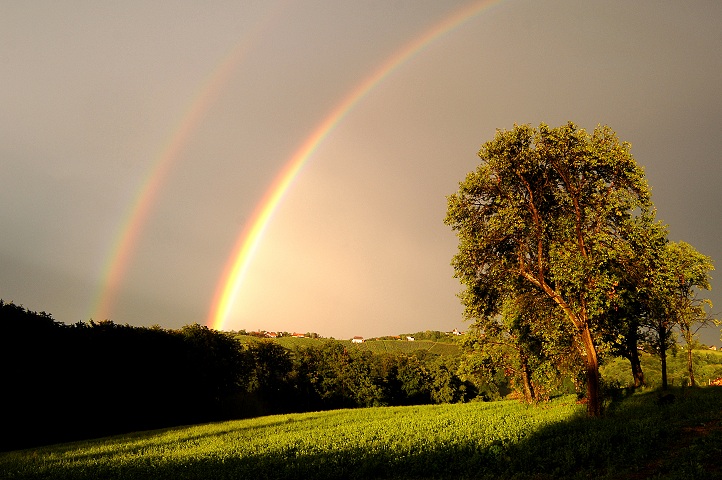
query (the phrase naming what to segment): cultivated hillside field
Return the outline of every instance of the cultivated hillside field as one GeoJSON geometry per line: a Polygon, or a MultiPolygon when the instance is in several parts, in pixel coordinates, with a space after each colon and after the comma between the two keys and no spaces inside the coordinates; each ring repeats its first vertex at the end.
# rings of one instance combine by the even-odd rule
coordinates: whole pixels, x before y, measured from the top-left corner
{"type": "MultiPolygon", "coordinates": [[[[419,340],[414,341],[398,340],[368,340],[362,343],[352,343],[351,340],[335,340],[348,348],[352,348],[362,351],[369,351],[375,353],[391,353],[395,354],[402,353],[409,354],[419,350],[435,354],[446,356],[460,355],[462,351],[459,345],[451,340],[447,341],[441,341],[419,340]]],[[[290,350],[316,345],[329,340],[325,339],[280,337],[273,339],[273,341],[290,350]]],[[[247,343],[260,340],[259,338],[247,335],[237,335],[236,337],[243,343],[247,343]]]]}
{"type": "Polygon", "coordinates": [[[623,479],[632,478],[721,478],[720,459],[722,455],[722,387],[672,389],[674,400],[661,400],[658,391],[641,392],[606,403],[606,415],[599,420],[585,417],[585,406],[577,403],[575,396],[564,396],[532,407],[513,400],[496,402],[406,407],[383,407],[285,415],[151,431],[0,454],[0,472],[5,479],[298,479],[371,479],[514,478],[518,479],[589,478],[623,479]]]}
{"type": "Polygon", "coordinates": [[[419,350],[444,356],[451,356],[461,354],[461,349],[458,344],[450,342],[433,341],[425,340],[410,341],[388,340],[372,340],[359,344],[351,344],[356,348],[376,353],[404,353],[409,354],[419,350]]]}

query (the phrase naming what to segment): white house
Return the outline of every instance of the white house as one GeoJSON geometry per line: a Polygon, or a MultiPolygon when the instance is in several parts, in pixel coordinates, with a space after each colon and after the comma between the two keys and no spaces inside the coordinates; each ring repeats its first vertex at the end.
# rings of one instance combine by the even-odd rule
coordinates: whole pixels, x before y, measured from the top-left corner
{"type": "Polygon", "coordinates": [[[351,343],[359,343],[359,344],[364,342],[364,338],[360,336],[354,336],[351,341],[353,342],[351,343]]]}

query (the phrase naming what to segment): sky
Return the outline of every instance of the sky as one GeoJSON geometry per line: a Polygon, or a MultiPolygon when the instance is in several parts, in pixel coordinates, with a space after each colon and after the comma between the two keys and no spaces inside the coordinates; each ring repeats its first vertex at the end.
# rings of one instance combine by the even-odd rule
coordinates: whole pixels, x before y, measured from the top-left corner
{"type": "MultiPolygon", "coordinates": [[[[659,218],[669,225],[670,240],[684,240],[714,260],[722,260],[720,183],[722,179],[722,3],[715,1],[485,1],[389,0],[104,2],[25,1],[0,4],[0,297],[68,323],[108,319],[121,324],[175,328],[195,322],[226,330],[316,332],[326,337],[377,336],[431,330],[467,329],[457,294],[462,288],[449,265],[458,243],[453,231],[443,223],[447,197],[478,163],[477,151],[498,130],[521,124],[560,126],[570,120],[588,130],[605,123],[632,146],[632,155],[645,169],[659,218]]],[[[722,309],[721,286],[714,271],[710,299],[722,309]]],[[[720,345],[719,329],[707,329],[701,340],[720,345]]]]}

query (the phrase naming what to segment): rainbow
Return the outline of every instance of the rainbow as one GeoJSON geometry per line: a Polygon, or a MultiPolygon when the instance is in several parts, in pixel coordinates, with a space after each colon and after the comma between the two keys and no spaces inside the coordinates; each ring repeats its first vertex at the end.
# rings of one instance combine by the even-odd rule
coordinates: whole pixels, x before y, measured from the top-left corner
{"type": "Polygon", "coordinates": [[[223,58],[219,65],[207,77],[198,93],[189,104],[177,125],[171,130],[173,133],[160,151],[144,178],[123,218],[106,263],[103,267],[99,290],[92,305],[89,317],[102,320],[108,318],[116,302],[121,285],[127,271],[132,256],[136,249],[142,228],[147,223],[152,207],[171,168],[199,124],[204,119],[205,115],[219,97],[232,74],[238,67],[251,48],[277,17],[286,1],[276,4],[266,15],[263,21],[254,26],[223,58]]]}
{"type": "Polygon", "coordinates": [[[207,321],[208,326],[217,330],[223,330],[253,256],[276,210],[293,182],[316,149],[361,99],[399,67],[413,57],[428,45],[482,12],[501,2],[501,0],[481,0],[462,7],[446,17],[396,52],[380,65],[377,69],[346,95],[296,151],[277,176],[258,205],[247,225],[237,239],[216,290],[207,321]]]}

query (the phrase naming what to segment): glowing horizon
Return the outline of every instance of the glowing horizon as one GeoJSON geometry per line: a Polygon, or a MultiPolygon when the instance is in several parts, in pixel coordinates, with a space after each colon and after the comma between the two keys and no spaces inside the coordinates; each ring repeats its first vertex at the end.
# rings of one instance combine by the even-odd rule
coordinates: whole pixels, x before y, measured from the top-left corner
{"type": "Polygon", "coordinates": [[[250,220],[237,238],[231,254],[225,266],[213,299],[206,325],[217,330],[222,330],[229,316],[237,295],[259,244],[275,212],[298,174],[320,144],[363,97],[379,84],[395,70],[413,57],[431,43],[445,34],[453,30],[501,0],[481,0],[461,8],[446,17],[405,45],[386,60],[370,75],[347,94],[341,101],[313,131],[291,157],[274,180],[255,210],[250,220]]]}

